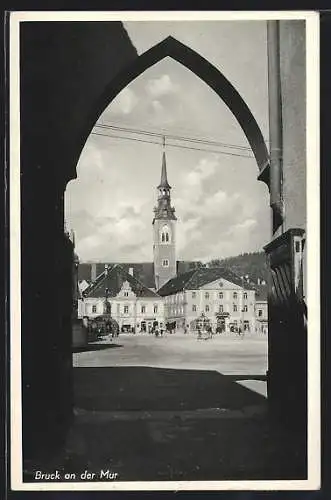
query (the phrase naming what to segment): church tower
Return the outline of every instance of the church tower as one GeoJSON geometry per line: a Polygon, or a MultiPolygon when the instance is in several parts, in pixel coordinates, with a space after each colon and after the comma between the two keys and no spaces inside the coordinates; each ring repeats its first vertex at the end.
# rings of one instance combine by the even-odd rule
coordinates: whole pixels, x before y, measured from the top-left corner
{"type": "Polygon", "coordinates": [[[176,221],[175,210],[171,205],[170,191],[171,187],[168,182],[167,177],[165,146],[165,142],[163,139],[162,169],[161,172],[161,179],[160,183],[157,187],[158,194],[157,205],[154,209],[153,228],[153,237],[154,267],[155,285],[157,290],[163,286],[168,280],[176,276],[176,242],[175,229],[176,221]]]}

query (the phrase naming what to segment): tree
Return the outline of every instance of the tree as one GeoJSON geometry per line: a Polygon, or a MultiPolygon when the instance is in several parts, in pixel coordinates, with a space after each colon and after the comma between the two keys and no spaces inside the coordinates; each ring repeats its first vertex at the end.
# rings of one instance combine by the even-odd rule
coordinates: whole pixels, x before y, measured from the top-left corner
{"type": "Polygon", "coordinates": [[[212,267],[217,267],[222,266],[230,268],[233,272],[240,276],[249,276],[250,281],[257,283],[259,279],[266,281],[268,280],[268,273],[269,273],[266,256],[264,252],[255,252],[251,253],[244,253],[237,256],[230,257],[223,259],[213,259],[207,264],[212,267]]]}

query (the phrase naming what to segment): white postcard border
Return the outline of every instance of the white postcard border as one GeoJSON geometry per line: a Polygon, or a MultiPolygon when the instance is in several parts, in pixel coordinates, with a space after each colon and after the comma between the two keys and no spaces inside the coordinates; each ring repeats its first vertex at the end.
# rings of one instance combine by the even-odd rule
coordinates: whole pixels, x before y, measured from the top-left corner
{"type": "Polygon", "coordinates": [[[321,471],[320,376],[320,284],[319,276],[320,264],[319,251],[320,247],[319,212],[320,207],[319,182],[319,14],[313,11],[232,12],[208,11],[183,12],[163,11],[156,12],[150,11],[84,12],[38,11],[20,12],[10,12],[9,72],[10,93],[10,168],[9,172],[10,216],[10,383],[11,396],[10,405],[11,418],[10,425],[11,486],[13,490],[39,491],[102,490],[107,491],[132,490],[168,490],[172,491],[189,490],[310,490],[319,488],[321,471]],[[36,21],[189,21],[197,20],[230,21],[277,20],[306,20],[307,124],[307,236],[308,302],[309,315],[308,320],[308,332],[312,332],[308,337],[308,480],[201,481],[105,482],[99,483],[77,482],[63,482],[23,483],[22,438],[21,375],[21,265],[20,216],[20,164],[19,49],[19,22],[36,21]]]}

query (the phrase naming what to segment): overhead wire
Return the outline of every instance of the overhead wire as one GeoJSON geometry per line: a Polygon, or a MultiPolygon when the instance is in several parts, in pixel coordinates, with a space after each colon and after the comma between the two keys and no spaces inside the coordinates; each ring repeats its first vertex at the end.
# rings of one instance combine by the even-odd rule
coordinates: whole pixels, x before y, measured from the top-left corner
{"type": "Polygon", "coordinates": [[[121,127],[113,125],[102,123],[96,123],[95,127],[124,132],[135,134],[151,136],[160,137],[164,136],[170,139],[183,141],[186,142],[198,143],[220,147],[226,147],[230,149],[236,149],[246,151],[251,151],[251,148],[246,146],[238,145],[217,141],[205,139],[204,138],[200,139],[190,137],[171,134],[164,132],[153,132],[141,129],[137,129],[126,127],[121,127]]]}
{"type": "MultiPolygon", "coordinates": [[[[227,155],[251,159],[255,158],[251,155],[246,155],[238,153],[235,153],[227,151],[214,150],[187,146],[176,144],[174,144],[167,142],[167,147],[172,147],[177,148],[197,151],[206,152],[217,154],[227,155]]],[[[160,143],[155,141],[149,141],[145,139],[141,139],[137,138],[120,136],[112,134],[112,135],[100,133],[101,132],[91,132],[92,135],[107,137],[107,138],[114,139],[127,140],[151,144],[160,145],[160,143]]],[[[168,137],[170,136],[165,136],[168,137]]]]}

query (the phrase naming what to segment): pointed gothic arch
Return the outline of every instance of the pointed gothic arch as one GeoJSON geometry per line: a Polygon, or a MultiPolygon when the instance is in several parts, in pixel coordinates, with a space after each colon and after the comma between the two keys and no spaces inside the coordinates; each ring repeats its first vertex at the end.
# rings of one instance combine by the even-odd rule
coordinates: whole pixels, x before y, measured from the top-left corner
{"type": "Polygon", "coordinates": [[[80,153],[86,141],[99,117],[105,109],[121,91],[143,72],[165,58],[170,57],[190,70],[210,87],[223,101],[228,107],[240,125],[251,147],[259,169],[258,179],[264,182],[269,186],[269,176],[270,160],[267,147],[261,131],[252,113],[242,97],[221,71],[198,53],[184,44],[170,36],[139,56],[115,77],[106,87],[94,106],[81,134],[80,153]]]}

